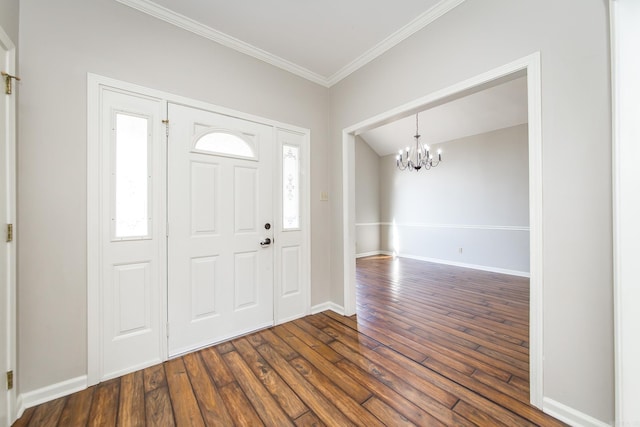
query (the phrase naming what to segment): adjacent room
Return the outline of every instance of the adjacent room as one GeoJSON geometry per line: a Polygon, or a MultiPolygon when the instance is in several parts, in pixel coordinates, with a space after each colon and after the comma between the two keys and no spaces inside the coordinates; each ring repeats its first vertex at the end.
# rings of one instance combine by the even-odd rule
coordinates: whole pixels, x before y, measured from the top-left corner
{"type": "Polygon", "coordinates": [[[385,254],[507,273],[528,277],[529,271],[529,172],[526,76],[509,81],[360,134],[355,143],[356,257],[385,254]],[[432,167],[400,169],[396,159],[399,150],[414,149],[416,134],[422,147],[428,148],[436,160],[432,167]]]}

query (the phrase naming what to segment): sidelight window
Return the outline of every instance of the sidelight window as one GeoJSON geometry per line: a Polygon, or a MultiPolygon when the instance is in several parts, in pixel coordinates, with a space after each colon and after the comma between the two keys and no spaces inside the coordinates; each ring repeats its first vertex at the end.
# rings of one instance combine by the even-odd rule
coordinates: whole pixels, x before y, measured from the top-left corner
{"type": "Polygon", "coordinates": [[[282,144],[282,166],[283,186],[282,190],[283,210],[283,230],[294,230],[300,228],[300,149],[298,146],[282,144]]]}
{"type": "Polygon", "coordinates": [[[114,219],[114,238],[119,239],[143,238],[149,236],[149,182],[150,178],[149,161],[149,143],[150,135],[148,118],[124,113],[115,113],[115,140],[114,167],[111,172],[114,177],[115,196],[114,219]]]}

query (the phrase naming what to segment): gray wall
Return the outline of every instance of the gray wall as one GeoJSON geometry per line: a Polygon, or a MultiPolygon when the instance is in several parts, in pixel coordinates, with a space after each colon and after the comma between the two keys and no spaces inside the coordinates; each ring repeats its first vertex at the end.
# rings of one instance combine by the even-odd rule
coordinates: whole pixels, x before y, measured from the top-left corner
{"type": "Polygon", "coordinates": [[[371,252],[378,252],[380,249],[380,179],[380,157],[363,139],[358,136],[355,142],[355,155],[358,160],[355,171],[356,181],[356,193],[355,197],[356,211],[356,254],[363,254],[371,252]]]}
{"type": "Polygon", "coordinates": [[[87,342],[86,193],[87,71],[197,99],[311,129],[312,305],[329,300],[328,280],[329,204],[320,202],[320,192],[327,189],[327,92],[325,88],[136,11],[112,0],[24,0],[20,2],[21,59],[20,118],[18,220],[20,224],[18,277],[19,319],[19,392],[26,392],[86,374],[87,342]]]}
{"type": "Polygon", "coordinates": [[[611,127],[608,14],[607,2],[602,0],[519,0],[468,0],[456,8],[331,88],[330,93],[330,157],[332,202],[331,211],[331,289],[333,302],[343,303],[342,188],[342,129],[408,102],[538,51],[541,55],[542,97],[543,190],[544,396],[609,423],[614,417],[613,386],[613,311],[612,302],[611,127]]]}
{"type": "Polygon", "coordinates": [[[16,46],[18,45],[19,11],[19,0],[0,0],[0,25],[16,46]]]}
{"type": "MultiPolygon", "coordinates": [[[[443,163],[430,171],[411,172],[398,170],[395,165],[395,154],[382,157],[380,164],[381,249],[404,256],[413,256],[515,271],[525,273],[529,272],[529,231],[513,230],[508,227],[528,228],[529,224],[528,181],[528,129],[526,124],[512,127],[452,141],[439,145],[443,150],[443,163]]],[[[437,150],[438,146],[432,145],[432,150],[437,150]]]]}

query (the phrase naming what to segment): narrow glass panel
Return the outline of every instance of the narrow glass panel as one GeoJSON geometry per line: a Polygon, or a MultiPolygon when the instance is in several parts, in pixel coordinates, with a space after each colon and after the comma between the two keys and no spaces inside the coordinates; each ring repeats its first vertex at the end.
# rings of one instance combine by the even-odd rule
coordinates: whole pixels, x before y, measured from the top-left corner
{"type": "Polygon", "coordinates": [[[215,154],[254,158],[255,156],[253,149],[244,139],[234,134],[222,131],[217,131],[208,133],[198,139],[195,145],[195,149],[215,154]]]}
{"type": "Polygon", "coordinates": [[[299,166],[300,162],[299,155],[300,148],[296,146],[283,145],[283,208],[283,230],[294,229],[300,228],[300,220],[299,215],[300,211],[299,166]]]}
{"type": "Polygon", "coordinates": [[[146,118],[117,113],[116,118],[115,176],[115,238],[123,238],[143,237],[148,236],[148,122],[146,118]]]}

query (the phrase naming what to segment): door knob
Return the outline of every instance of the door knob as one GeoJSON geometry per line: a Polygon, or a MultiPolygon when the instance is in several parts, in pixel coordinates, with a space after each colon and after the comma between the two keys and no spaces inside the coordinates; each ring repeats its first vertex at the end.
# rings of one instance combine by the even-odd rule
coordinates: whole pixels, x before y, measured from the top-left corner
{"type": "Polygon", "coordinates": [[[271,238],[266,237],[262,242],[261,240],[260,245],[264,247],[265,246],[269,246],[272,242],[271,238]]]}

